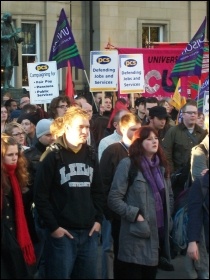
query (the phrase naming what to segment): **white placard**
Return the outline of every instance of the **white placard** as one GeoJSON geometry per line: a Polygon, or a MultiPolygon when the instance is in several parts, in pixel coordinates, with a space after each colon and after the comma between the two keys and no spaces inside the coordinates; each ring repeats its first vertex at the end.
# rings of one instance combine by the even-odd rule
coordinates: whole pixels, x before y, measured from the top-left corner
{"type": "Polygon", "coordinates": [[[205,91],[204,93],[204,97],[203,110],[204,115],[208,115],[209,113],[209,91],[205,91]]]}
{"type": "Polygon", "coordinates": [[[50,103],[52,99],[58,96],[59,96],[58,78],[57,73],[57,65],[56,61],[53,61],[49,62],[27,63],[28,76],[29,84],[30,96],[30,100],[31,104],[43,104],[50,103]]]}
{"type": "Polygon", "coordinates": [[[90,54],[90,91],[92,92],[103,91],[117,91],[118,89],[118,51],[116,50],[113,50],[109,51],[91,51],[90,54]]]}
{"type": "Polygon", "coordinates": [[[135,93],[143,93],[145,92],[144,87],[144,75],[143,58],[143,54],[121,54],[123,55],[119,55],[119,72],[120,90],[120,94],[135,93]]]}

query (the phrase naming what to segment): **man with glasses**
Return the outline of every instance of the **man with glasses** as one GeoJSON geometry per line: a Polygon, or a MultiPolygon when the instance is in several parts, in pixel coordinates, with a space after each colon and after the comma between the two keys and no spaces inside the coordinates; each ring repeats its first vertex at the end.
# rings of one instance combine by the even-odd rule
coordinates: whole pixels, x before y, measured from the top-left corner
{"type": "Polygon", "coordinates": [[[67,96],[62,95],[55,98],[53,98],[50,104],[49,109],[49,116],[52,120],[57,118],[58,117],[63,117],[63,116],[66,112],[68,108],[69,108],[71,104],[70,100],[68,96],[67,96]]]}
{"type": "Polygon", "coordinates": [[[185,183],[189,177],[190,171],[191,149],[202,141],[206,135],[206,131],[197,125],[196,122],[198,114],[197,104],[196,101],[190,99],[182,108],[183,117],[182,122],[176,126],[170,128],[165,135],[162,144],[166,155],[168,160],[171,167],[172,175],[175,180],[172,180],[172,186],[174,194],[175,200],[177,197],[184,188],[185,183]]]}

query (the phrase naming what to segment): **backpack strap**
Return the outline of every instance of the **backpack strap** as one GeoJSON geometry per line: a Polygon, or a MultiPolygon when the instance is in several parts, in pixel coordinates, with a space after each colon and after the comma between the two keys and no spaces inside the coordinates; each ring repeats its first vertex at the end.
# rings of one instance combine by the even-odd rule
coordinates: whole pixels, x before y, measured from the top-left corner
{"type": "Polygon", "coordinates": [[[130,159],[131,163],[129,168],[128,177],[128,187],[130,187],[133,183],[134,180],[137,175],[138,171],[138,169],[135,165],[133,161],[130,159]]]}
{"type": "Polygon", "coordinates": [[[204,153],[207,158],[208,156],[208,152],[204,145],[204,144],[201,143],[196,146],[199,147],[200,147],[204,153]]]}
{"type": "Polygon", "coordinates": [[[201,188],[203,199],[203,206],[209,216],[209,208],[206,206],[205,199],[207,195],[207,193],[209,189],[209,187],[205,185],[204,186],[203,178],[199,178],[201,186],[201,188]]]}
{"type": "Polygon", "coordinates": [[[63,162],[64,164],[63,155],[62,157],[62,152],[61,152],[63,148],[59,143],[54,143],[50,145],[49,148],[49,149],[55,153],[55,156],[56,160],[60,160],[62,164],[63,162]]]}

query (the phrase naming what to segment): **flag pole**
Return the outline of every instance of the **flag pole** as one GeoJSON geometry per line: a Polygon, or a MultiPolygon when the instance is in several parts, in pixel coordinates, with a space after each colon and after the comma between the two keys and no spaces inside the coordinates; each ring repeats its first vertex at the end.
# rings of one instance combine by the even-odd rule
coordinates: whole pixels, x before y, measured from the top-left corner
{"type": "MultiPolygon", "coordinates": [[[[93,100],[97,111],[98,113],[98,107],[97,106],[92,92],[90,92],[92,96],[92,100],[93,100]]],[[[85,69],[84,68],[84,72],[88,83],[89,89],[90,87],[90,85],[88,77],[85,69]]]]}
{"type": "Polygon", "coordinates": [[[201,78],[199,78],[198,87],[197,100],[197,108],[199,104],[200,91],[201,87],[201,78]]]}

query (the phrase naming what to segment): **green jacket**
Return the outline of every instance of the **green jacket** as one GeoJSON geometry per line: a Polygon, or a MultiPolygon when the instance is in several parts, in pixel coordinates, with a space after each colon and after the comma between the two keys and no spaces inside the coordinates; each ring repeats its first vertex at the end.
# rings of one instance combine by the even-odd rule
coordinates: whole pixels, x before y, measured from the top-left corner
{"type": "Polygon", "coordinates": [[[182,123],[170,128],[165,135],[162,144],[163,147],[167,158],[171,167],[171,172],[173,172],[189,163],[190,163],[191,153],[191,149],[196,145],[200,143],[204,138],[207,132],[196,124],[192,135],[195,139],[194,142],[188,134],[188,131],[186,126],[182,123]]]}

